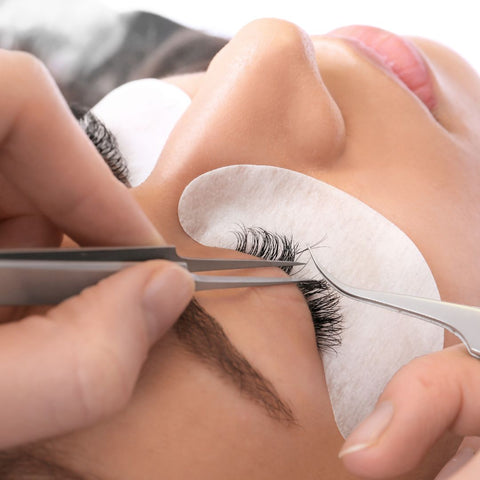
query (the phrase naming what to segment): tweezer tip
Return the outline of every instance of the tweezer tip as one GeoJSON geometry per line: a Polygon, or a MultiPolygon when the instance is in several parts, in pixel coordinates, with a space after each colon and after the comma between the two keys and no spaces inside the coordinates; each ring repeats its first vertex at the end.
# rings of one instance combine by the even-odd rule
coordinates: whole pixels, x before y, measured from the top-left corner
{"type": "Polygon", "coordinates": [[[310,247],[311,246],[307,246],[308,251],[310,255],[310,257],[314,265],[320,274],[324,277],[326,277],[325,276],[322,269],[320,267],[316,260],[310,247]]]}
{"type": "Polygon", "coordinates": [[[259,261],[259,264],[265,265],[278,266],[278,267],[303,266],[307,264],[304,262],[293,261],[283,260],[255,260],[255,262],[259,261]]]}

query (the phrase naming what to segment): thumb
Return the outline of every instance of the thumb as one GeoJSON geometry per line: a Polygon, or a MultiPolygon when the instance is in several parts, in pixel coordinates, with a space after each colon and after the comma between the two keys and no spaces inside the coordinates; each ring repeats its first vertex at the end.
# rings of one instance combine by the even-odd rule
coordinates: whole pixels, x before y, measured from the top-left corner
{"type": "Polygon", "coordinates": [[[480,411],[477,406],[480,395],[480,362],[469,355],[463,345],[457,345],[432,354],[417,358],[398,371],[389,383],[380,397],[374,412],[356,428],[346,441],[340,453],[346,467],[353,473],[370,478],[384,478],[405,473],[414,468],[438,441],[446,440],[449,435],[452,448],[458,441],[455,436],[461,437],[478,434],[480,430],[480,411]]]}
{"type": "Polygon", "coordinates": [[[183,268],[167,261],[152,261],[123,270],[55,307],[43,316],[30,316],[19,322],[0,326],[0,425],[0,448],[6,447],[58,434],[93,423],[105,415],[114,413],[126,404],[133,390],[137,377],[151,345],[166,332],[182,312],[192,297],[194,285],[191,275],[183,268]]]}

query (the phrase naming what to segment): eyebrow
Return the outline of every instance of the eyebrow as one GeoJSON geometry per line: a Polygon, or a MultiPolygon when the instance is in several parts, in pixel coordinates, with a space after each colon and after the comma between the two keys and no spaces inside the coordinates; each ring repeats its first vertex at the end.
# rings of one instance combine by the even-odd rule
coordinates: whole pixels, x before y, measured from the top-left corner
{"type": "Polygon", "coordinates": [[[272,383],[253,367],[231,342],[218,322],[199,305],[198,301],[194,299],[189,305],[180,318],[174,325],[173,329],[178,338],[186,349],[207,365],[225,377],[235,385],[241,393],[263,408],[271,418],[287,426],[299,425],[291,408],[280,397],[272,383]]]}

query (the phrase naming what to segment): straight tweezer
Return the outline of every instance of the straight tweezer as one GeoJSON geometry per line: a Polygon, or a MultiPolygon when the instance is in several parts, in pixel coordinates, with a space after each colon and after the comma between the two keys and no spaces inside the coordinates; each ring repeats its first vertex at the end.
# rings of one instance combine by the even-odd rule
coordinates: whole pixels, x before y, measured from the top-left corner
{"type": "MultiPolygon", "coordinates": [[[[299,262],[240,259],[201,259],[182,257],[177,254],[174,246],[166,247],[89,248],[73,249],[32,249],[0,250],[0,305],[23,305],[54,304],[78,293],[85,288],[96,283],[111,274],[133,264],[152,259],[164,259],[178,263],[192,272],[265,267],[290,267],[304,264],[299,262]]],[[[244,276],[217,276],[193,274],[197,290],[203,290],[296,283],[302,281],[289,278],[244,276]]]]}
{"type": "Polygon", "coordinates": [[[340,293],[346,296],[359,301],[372,304],[412,316],[439,326],[453,333],[463,342],[471,356],[480,359],[480,308],[435,300],[426,298],[362,289],[345,284],[328,272],[316,261],[310,249],[310,254],[313,262],[318,271],[331,286],[340,293]]]}
{"type": "Polygon", "coordinates": [[[284,261],[252,259],[203,259],[183,257],[177,254],[175,246],[163,246],[161,247],[113,247],[91,248],[72,248],[20,249],[0,250],[0,260],[19,260],[66,261],[71,262],[75,261],[122,262],[137,262],[155,259],[162,259],[184,264],[192,272],[252,268],[267,267],[281,267],[303,265],[303,263],[291,261],[284,261]]]}

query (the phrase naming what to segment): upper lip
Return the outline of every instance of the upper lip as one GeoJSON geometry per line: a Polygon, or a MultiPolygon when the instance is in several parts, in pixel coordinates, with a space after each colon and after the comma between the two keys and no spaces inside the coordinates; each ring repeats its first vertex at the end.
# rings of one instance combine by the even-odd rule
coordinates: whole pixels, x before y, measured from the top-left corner
{"type": "Polygon", "coordinates": [[[371,57],[372,57],[397,78],[411,91],[432,111],[436,103],[433,85],[433,78],[425,60],[413,43],[405,38],[375,27],[353,25],[334,30],[330,34],[348,39],[371,57]]]}

